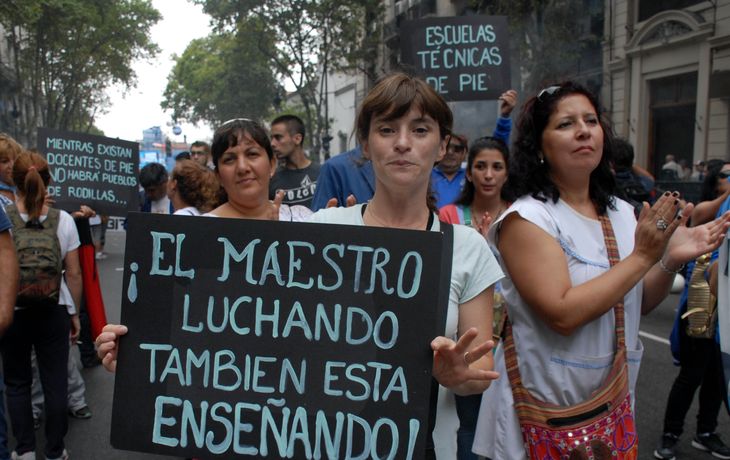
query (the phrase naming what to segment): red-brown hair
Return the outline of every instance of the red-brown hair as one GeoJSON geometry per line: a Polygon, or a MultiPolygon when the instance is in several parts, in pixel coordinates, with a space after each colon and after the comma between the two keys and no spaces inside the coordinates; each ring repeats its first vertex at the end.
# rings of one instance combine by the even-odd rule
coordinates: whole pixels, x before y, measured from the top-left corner
{"type": "Polygon", "coordinates": [[[50,183],[51,178],[48,164],[42,155],[36,153],[24,151],[17,156],[13,168],[13,180],[22,199],[30,220],[32,220],[40,218],[47,192],[47,188],[50,183]]]}

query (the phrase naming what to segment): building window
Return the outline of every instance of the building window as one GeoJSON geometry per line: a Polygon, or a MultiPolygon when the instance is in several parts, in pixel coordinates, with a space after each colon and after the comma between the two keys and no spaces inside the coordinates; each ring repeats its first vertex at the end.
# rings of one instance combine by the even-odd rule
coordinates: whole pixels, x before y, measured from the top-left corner
{"type": "Polygon", "coordinates": [[[697,81],[697,73],[693,72],[654,80],[650,80],[649,144],[648,155],[651,167],[658,180],[677,180],[673,177],[665,177],[662,168],[666,160],[666,155],[673,155],[676,162],[687,165],[691,167],[694,156],[694,145],[697,81]]]}
{"type": "Polygon", "coordinates": [[[638,21],[642,22],[663,11],[670,10],[678,10],[700,3],[706,0],[664,0],[660,1],[654,0],[643,0],[639,2],[638,21]]]}

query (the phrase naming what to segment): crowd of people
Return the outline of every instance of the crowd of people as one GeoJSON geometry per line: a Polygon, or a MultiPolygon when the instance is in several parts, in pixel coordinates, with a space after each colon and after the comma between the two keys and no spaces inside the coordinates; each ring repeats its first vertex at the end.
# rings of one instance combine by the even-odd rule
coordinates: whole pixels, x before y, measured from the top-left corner
{"type": "MultiPolygon", "coordinates": [[[[170,172],[155,162],[140,169],[141,211],[192,216],[343,224],[439,232],[452,235],[451,277],[445,329],[429,343],[433,352],[433,376],[439,384],[436,418],[426,457],[440,459],[605,458],[636,459],[638,442],[634,422],[634,388],[643,350],[639,335],[640,317],[655,308],[668,294],[676,274],[689,263],[686,288],[677,317],[675,357],[682,366],[668,399],[663,435],[654,454],[658,459],[671,459],[695,390],[701,386],[697,432],[691,444],[720,458],[730,458],[730,452],[715,431],[722,394],[719,349],[713,329],[702,337],[688,336],[686,312],[695,259],[701,258],[709,275],[716,269],[709,256],[720,246],[730,225],[730,163],[709,161],[703,179],[707,190],[696,207],[671,191],[633,201],[619,185],[625,176],[650,189],[649,173],[633,165],[633,150],[627,142],[615,139],[596,96],[575,82],[564,82],[543,89],[523,104],[512,136],[511,114],[517,103],[517,92],[509,90],[499,98],[500,114],[493,135],[470,140],[454,131],[453,113],[446,102],[426,82],[399,72],[382,78],[364,98],[356,118],[357,149],[336,156],[319,166],[304,151],[305,129],[299,117],[285,114],[272,120],[269,132],[261,122],[245,118],[230,120],[216,128],[211,145],[196,141],[170,172]],[[703,356],[701,363],[692,358],[699,349],[703,356]]],[[[75,307],[82,304],[78,233],[70,215],[53,209],[45,191],[51,179],[43,156],[19,150],[6,167],[0,137],[0,199],[5,200],[12,224],[0,213],[0,271],[11,274],[16,244],[8,234],[29,223],[41,228],[46,221],[56,228],[64,270],[60,297],[53,297],[54,308],[42,309],[19,304],[17,268],[0,289],[3,363],[9,413],[16,445],[12,458],[35,459],[31,389],[31,348],[35,350],[45,400],[46,458],[68,458],[62,437],[66,434],[69,390],[68,349],[80,332],[75,307]]],[[[108,324],[95,340],[99,359],[108,370],[115,371],[118,339],[129,331],[125,325],[108,324]]],[[[0,459],[9,458],[6,439],[0,437],[0,459]]],[[[89,208],[78,210],[80,220],[94,215],[89,208]]],[[[7,432],[0,416],[0,436],[7,432]]]]}

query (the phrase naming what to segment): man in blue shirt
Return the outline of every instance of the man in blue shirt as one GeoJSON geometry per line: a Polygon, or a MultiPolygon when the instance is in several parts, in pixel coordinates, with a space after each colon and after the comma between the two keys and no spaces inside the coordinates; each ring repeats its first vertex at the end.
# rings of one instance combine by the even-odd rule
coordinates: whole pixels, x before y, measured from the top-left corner
{"type": "MultiPolygon", "coordinates": [[[[455,201],[460,194],[466,177],[465,169],[461,166],[465,159],[468,147],[467,140],[463,135],[453,134],[444,158],[433,168],[431,179],[431,186],[436,196],[437,202],[436,207],[440,208],[455,201]]],[[[503,141],[508,145],[512,126],[511,114],[517,102],[517,92],[513,90],[508,90],[501,95],[499,99],[500,116],[497,121],[493,136],[503,141]]]]}

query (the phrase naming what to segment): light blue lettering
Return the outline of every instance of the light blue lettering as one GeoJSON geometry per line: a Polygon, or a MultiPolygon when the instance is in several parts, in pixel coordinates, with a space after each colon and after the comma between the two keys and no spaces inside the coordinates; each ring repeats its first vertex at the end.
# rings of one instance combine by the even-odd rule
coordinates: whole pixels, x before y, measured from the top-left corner
{"type": "Polygon", "coordinates": [[[359,292],[361,274],[362,270],[363,254],[365,253],[374,252],[372,247],[357,245],[348,245],[347,248],[348,250],[356,252],[356,257],[354,277],[353,292],[359,292]]]}
{"type": "Polygon", "coordinates": [[[374,327],[373,338],[375,345],[382,349],[389,349],[396,345],[399,332],[399,326],[398,319],[394,312],[390,311],[385,311],[377,319],[374,327]],[[383,342],[381,339],[381,328],[383,323],[386,319],[390,319],[391,331],[391,336],[389,342],[383,342]]]}
{"type": "Polygon", "coordinates": [[[176,243],[176,255],[175,272],[175,276],[182,277],[186,277],[190,279],[194,279],[195,271],[194,269],[183,270],[180,265],[181,265],[181,257],[182,243],[186,236],[185,234],[177,234],[176,243]]]}
{"type": "Polygon", "coordinates": [[[269,246],[266,253],[263,265],[262,274],[258,284],[263,285],[266,283],[266,279],[269,275],[273,275],[276,279],[276,283],[283,287],[285,283],[282,276],[280,266],[278,260],[277,248],[280,242],[276,241],[269,246]]]}
{"type": "Polygon", "coordinates": [[[182,330],[189,332],[197,333],[203,331],[203,326],[202,322],[198,322],[198,326],[193,326],[189,325],[189,309],[190,303],[189,294],[185,292],[184,296],[183,309],[183,321],[182,330]]]}
{"type": "Polygon", "coordinates": [[[239,253],[228,239],[224,237],[219,237],[216,241],[223,243],[224,249],[224,255],[221,275],[216,279],[219,281],[226,281],[230,273],[230,264],[229,259],[232,257],[234,261],[239,263],[246,259],[247,259],[246,271],[246,281],[250,284],[257,284],[253,277],[253,261],[254,251],[256,247],[261,241],[260,239],[255,239],[248,243],[242,252],[239,253]]]}
{"type": "Polygon", "coordinates": [[[274,311],[270,314],[263,314],[263,300],[259,297],[256,304],[256,318],[255,333],[258,338],[263,334],[262,329],[262,324],[269,321],[272,325],[272,330],[270,336],[273,338],[278,338],[279,303],[279,299],[274,299],[274,311]]]}
{"type": "Polygon", "coordinates": [[[421,255],[414,251],[409,251],[404,257],[401,263],[397,285],[398,296],[405,299],[410,298],[416,295],[420,287],[420,282],[422,273],[423,263],[421,255]],[[413,280],[410,291],[406,292],[403,287],[404,282],[403,278],[405,270],[409,261],[412,258],[415,262],[413,280]]]}
{"type": "Polygon", "coordinates": [[[166,344],[160,344],[142,343],[138,346],[143,350],[150,350],[150,370],[149,379],[150,383],[155,383],[156,357],[156,351],[169,351],[173,349],[172,345],[166,344]]]}
{"type": "Polygon", "coordinates": [[[282,333],[282,337],[286,338],[290,336],[291,330],[294,326],[300,328],[306,339],[311,340],[312,338],[312,332],[309,326],[303,311],[301,303],[299,301],[295,301],[284,326],[282,333]]]}
{"type": "Polygon", "coordinates": [[[345,369],[345,374],[348,380],[354,383],[359,383],[363,388],[363,393],[359,395],[354,394],[352,391],[348,390],[345,394],[347,398],[353,401],[362,401],[368,399],[370,395],[370,387],[367,381],[364,379],[355,375],[353,371],[358,370],[364,373],[366,372],[365,366],[361,364],[351,364],[345,369]]]}
{"type": "Polygon", "coordinates": [[[334,436],[330,429],[326,415],[323,411],[317,411],[315,426],[316,432],[314,454],[313,458],[318,460],[322,458],[321,442],[324,438],[327,459],[337,458],[340,444],[341,444],[344,421],[345,418],[343,413],[338,411],[335,415],[336,424],[334,436]]]}
{"type": "Polygon", "coordinates": [[[402,404],[408,404],[408,390],[407,381],[402,366],[397,366],[386,389],[383,393],[382,398],[383,401],[387,401],[391,393],[397,391],[401,393],[402,404]]]}
{"type": "Polygon", "coordinates": [[[233,391],[240,385],[242,376],[239,369],[234,365],[235,357],[234,353],[230,350],[220,350],[215,353],[213,373],[213,388],[225,391],[233,391]],[[220,376],[222,372],[227,370],[232,372],[235,378],[235,383],[231,385],[225,385],[220,383],[220,376]],[[221,363],[221,359],[225,357],[229,360],[225,363],[221,363]]]}
{"type": "Polygon", "coordinates": [[[318,303],[315,314],[315,328],[314,337],[316,341],[321,341],[321,334],[322,326],[323,324],[328,336],[331,341],[335,342],[339,341],[339,326],[341,319],[341,312],[342,308],[340,304],[336,304],[333,306],[334,312],[334,317],[331,322],[329,318],[326,307],[322,303],[318,303]]]}
{"type": "MultiPolygon", "coordinates": [[[[242,414],[243,410],[250,410],[256,412],[260,412],[262,407],[258,404],[255,404],[240,402],[235,405],[235,414],[234,447],[234,452],[239,454],[250,455],[258,455],[258,450],[254,447],[250,445],[241,445],[240,432],[251,433],[253,430],[253,425],[249,423],[242,423],[242,414]]],[[[266,440],[262,439],[262,455],[265,456],[267,455],[263,452],[266,448],[266,440]]]]}
{"type": "Polygon", "coordinates": [[[344,393],[340,390],[336,390],[331,388],[331,384],[340,378],[331,371],[334,367],[341,368],[345,367],[345,363],[340,361],[332,362],[334,361],[327,361],[325,365],[324,384],[324,393],[329,396],[340,396],[344,393]]]}
{"type": "Polygon", "coordinates": [[[179,383],[182,387],[184,385],[185,379],[180,358],[178,348],[173,348],[171,351],[162,374],[160,376],[160,383],[164,382],[169,374],[174,375],[178,377],[179,383]]]}
{"type": "Polygon", "coordinates": [[[358,307],[348,307],[347,311],[346,340],[349,345],[358,345],[366,342],[372,334],[373,326],[372,320],[368,314],[362,309],[358,307]],[[367,331],[361,338],[353,338],[353,323],[355,314],[360,315],[361,322],[365,324],[367,331]]]}
{"type": "Polygon", "coordinates": [[[237,299],[234,303],[231,309],[230,318],[231,327],[233,331],[240,335],[247,335],[251,332],[249,327],[240,327],[236,320],[236,316],[239,305],[244,302],[250,303],[253,299],[248,296],[242,296],[237,299]]]}
{"type": "Polygon", "coordinates": [[[387,287],[387,276],[384,270],[384,266],[390,261],[390,255],[388,250],[384,248],[376,248],[373,255],[373,260],[370,277],[371,281],[369,288],[365,289],[365,294],[369,294],[374,292],[377,277],[376,273],[380,273],[382,281],[382,291],[386,294],[392,294],[394,291],[393,287],[387,287]],[[383,260],[380,260],[380,256],[382,256],[383,260]]]}
{"type": "Polygon", "coordinates": [[[289,259],[288,282],[286,286],[288,288],[293,287],[297,287],[305,289],[310,289],[314,283],[313,277],[309,277],[307,283],[303,283],[295,281],[294,282],[295,272],[301,270],[301,260],[295,256],[295,247],[303,247],[308,249],[311,255],[315,253],[315,248],[311,243],[299,241],[288,241],[287,244],[289,247],[289,259]]]}
{"type": "Polygon", "coordinates": [[[160,267],[160,263],[164,257],[164,253],[161,249],[161,240],[168,240],[174,243],[175,238],[171,233],[150,231],[153,240],[152,257],[152,267],[150,271],[150,275],[156,275],[169,276],[173,274],[173,268],[171,265],[167,268],[163,270],[160,267]]]}
{"type": "Polygon", "coordinates": [[[303,407],[297,407],[292,422],[291,433],[289,437],[289,442],[287,448],[287,458],[293,458],[294,456],[295,441],[299,441],[302,445],[304,449],[304,456],[308,459],[312,458],[312,450],[308,435],[308,430],[309,432],[307,413],[303,407]]]}
{"type": "Polygon", "coordinates": [[[377,459],[385,458],[389,460],[394,459],[398,449],[399,441],[398,427],[394,421],[388,418],[380,418],[375,423],[372,430],[371,449],[371,457],[377,459]],[[391,436],[391,441],[392,439],[390,450],[386,457],[381,457],[377,450],[379,430],[385,425],[390,428],[391,436]]]}
{"type": "Polygon", "coordinates": [[[232,423],[224,416],[218,415],[218,410],[221,409],[229,414],[233,412],[230,404],[223,402],[216,402],[211,408],[211,419],[223,425],[225,429],[225,434],[222,441],[219,443],[215,443],[213,430],[209,431],[206,436],[206,448],[213,454],[221,454],[225,452],[229,449],[232,442],[233,432],[232,434],[233,428],[232,423]]]}
{"type": "Polygon", "coordinates": [[[262,413],[261,439],[260,443],[261,449],[261,456],[268,456],[268,432],[270,429],[275,439],[279,457],[285,457],[287,451],[288,423],[291,411],[288,407],[282,408],[281,413],[283,418],[280,429],[277,429],[276,423],[270,410],[267,406],[263,406],[262,413]]]}
{"type": "Polygon", "coordinates": [[[202,351],[200,357],[195,355],[194,351],[188,349],[186,355],[186,380],[185,382],[186,386],[191,386],[192,382],[192,368],[199,368],[203,367],[203,379],[202,383],[203,387],[207,388],[209,384],[210,364],[210,352],[207,350],[202,351]]]}
{"type": "Polygon", "coordinates": [[[343,273],[339,266],[329,255],[330,250],[335,250],[341,259],[344,255],[344,246],[341,244],[329,244],[323,248],[322,253],[323,260],[334,270],[336,277],[336,282],[333,284],[328,286],[324,284],[324,279],[322,275],[318,275],[318,289],[325,291],[333,291],[341,287],[343,280],[343,273]]]}
{"type": "Polygon", "coordinates": [[[215,308],[215,297],[210,295],[209,299],[207,313],[207,323],[208,329],[212,332],[218,333],[224,331],[228,323],[229,311],[229,304],[228,297],[223,297],[223,305],[224,309],[221,322],[219,326],[216,326],[213,321],[213,315],[215,308]]]}
{"type": "Polygon", "coordinates": [[[347,443],[345,458],[349,460],[366,460],[370,455],[372,443],[371,442],[371,430],[366,420],[353,414],[347,414],[347,438],[350,442],[347,443]],[[363,445],[363,449],[360,453],[356,455],[352,453],[353,445],[353,441],[355,438],[354,432],[356,423],[362,428],[364,441],[363,445]]]}
{"type": "Polygon", "coordinates": [[[183,407],[181,421],[181,430],[180,447],[187,447],[188,443],[188,427],[191,430],[194,438],[195,446],[201,449],[204,445],[205,441],[206,421],[209,403],[204,400],[200,402],[200,421],[195,420],[195,415],[191,401],[185,400],[183,403],[183,407]]]}
{"type": "Polygon", "coordinates": [[[418,433],[420,429],[420,424],[419,420],[415,419],[410,419],[409,424],[409,439],[407,452],[406,459],[411,460],[413,456],[414,451],[416,442],[418,437],[418,433]]]}
{"type": "Polygon", "coordinates": [[[153,431],[152,442],[156,444],[172,447],[176,447],[179,443],[178,439],[164,436],[161,434],[162,426],[174,426],[177,420],[173,417],[163,417],[162,413],[165,405],[170,405],[178,407],[182,404],[182,400],[179,398],[164,396],[161,395],[156,397],[155,402],[155,413],[153,425],[153,431]]]}
{"type": "Polygon", "coordinates": [[[291,381],[297,393],[301,395],[304,394],[306,377],[307,366],[306,359],[303,359],[300,364],[300,368],[298,372],[295,370],[291,362],[288,358],[284,358],[282,365],[280,376],[279,393],[284,394],[287,388],[287,380],[291,381]]]}
{"type": "Polygon", "coordinates": [[[269,386],[265,386],[262,384],[260,384],[260,379],[266,376],[266,372],[261,369],[261,363],[276,363],[278,358],[272,357],[255,356],[254,361],[254,368],[252,373],[253,379],[253,384],[252,388],[254,392],[266,394],[272,393],[275,391],[274,387],[269,386]]]}

